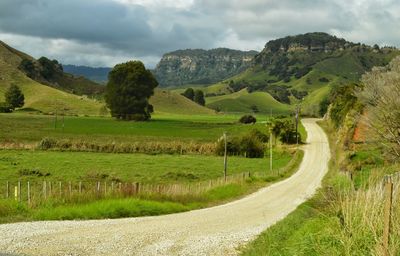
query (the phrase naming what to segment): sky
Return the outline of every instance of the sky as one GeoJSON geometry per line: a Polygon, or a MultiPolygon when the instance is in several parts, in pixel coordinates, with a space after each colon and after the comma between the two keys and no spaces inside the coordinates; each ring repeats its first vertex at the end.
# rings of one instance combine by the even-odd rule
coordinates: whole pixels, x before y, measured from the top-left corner
{"type": "Polygon", "coordinates": [[[149,68],[153,68],[164,53],[179,49],[192,49],[197,48],[208,49],[222,47],[243,50],[262,50],[267,41],[290,35],[295,35],[310,32],[324,32],[356,42],[400,47],[400,0],[238,0],[0,0],[0,39],[8,44],[37,58],[45,56],[65,64],[86,65],[96,67],[104,66],[111,67],[118,63],[134,60],[141,60],[149,68]]]}

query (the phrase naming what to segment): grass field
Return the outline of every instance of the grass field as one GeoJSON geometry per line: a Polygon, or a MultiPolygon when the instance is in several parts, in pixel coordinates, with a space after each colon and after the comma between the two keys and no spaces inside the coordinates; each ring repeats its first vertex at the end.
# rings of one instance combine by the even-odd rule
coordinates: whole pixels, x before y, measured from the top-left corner
{"type": "MultiPolygon", "coordinates": [[[[190,155],[169,155],[161,154],[157,155],[135,154],[112,154],[106,153],[39,151],[12,150],[0,150],[0,170],[1,176],[0,180],[13,182],[31,180],[75,181],[87,181],[105,178],[104,180],[117,179],[126,182],[165,183],[202,181],[221,177],[223,173],[223,158],[216,156],[190,155]],[[42,175],[49,174],[44,177],[39,174],[28,174],[32,170],[39,171],[42,175]],[[23,174],[23,170],[27,170],[26,174],[23,174]]],[[[268,163],[268,159],[259,158],[229,157],[229,174],[234,174],[248,172],[258,172],[267,171],[268,163]]],[[[282,150],[274,151],[274,166],[277,168],[283,168],[290,160],[292,155],[282,150]]]]}
{"type": "Polygon", "coordinates": [[[257,92],[249,93],[245,90],[242,90],[237,93],[207,98],[207,106],[214,109],[218,109],[224,112],[238,112],[253,113],[251,106],[256,106],[260,113],[269,114],[271,110],[275,114],[288,114],[292,111],[292,106],[285,104],[283,104],[274,99],[271,95],[265,92],[257,92]]]}
{"type": "Polygon", "coordinates": [[[179,115],[155,115],[151,121],[147,122],[131,122],[117,121],[111,118],[91,117],[74,117],[66,116],[64,119],[64,130],[62,127],[62,117],[58,117],[57,127],[55,128],[55,116],[19,114],[0,114],[0,142],[38,142],[45,137],[52,137],[60,139],[68,139],[103,142],[117,142],[150,141],[191,141],[214,142],[221,137],[225,130],[232,135],[237,135],[242,134],[254,128],[265,130],[265,126],[259,123],[252,125],[245,125],[236,123],[240,116],[230,115],[195,115],[191,116],[179,115]]]}
{"type": "MultiPolygon", "coordinates": [[[[302,158],[302,151],[293,155],[283,151],[275,152],[274,170],[272,173],[266,170],[266,159],[247,159],[235,157],[228,157],[228,176],[243,171],[257,171],[244,181],[220,183],[210,189],[200,190],[204,192],[173,196],[160,193],[140,194],[135,197],[121,198],[110,197],[100,198],[86,193],[82,196],[72,198],[66,191],[64,198],[56,197],[38,201],[32,205],[26,204],[26,181],[30,180],[32,189],[37,188],[41,189],[41,181],[46,180],[65,180],[83,180],[87,178],[107,177],[102,181],[112,178],[119,174],[124,178],[138,181],[155,183],[172,182],[171,184],[193,182],[196,189],[201,181],[214,179],[222,176],[222,157],[196,157],[155,155],[157,156],[89,153],[10,151],[1,151],[0,172],[15,182],[10,182],[11,186],[16,185],[16,179],[23,182],[23,202],[19,203],[11,199],[0,199],[0,223],[31,220],[115,218],[165,214],[190,210],[214,205],[234,199],[255,191],[261,187],[289,176],[296,170],[302,158]],[[31,176],[21,176],[19,170],[29,170],[30,166],[35,166],[36,170],[46,175],[45,170],[50,170],[49,176],[43,177],[31,176]],[[98,173],[99,169],[93,170],[95,168],[103,168],[101,173],[98,173]],[[136,164],[140,169],[134,168],[136,164]],[[104,176],[109,174],[114,176],[104,176]]],[[[5,186],[5,182],[0,183],[5,186]]],[[[4,189],[1,194],[5,194],[4,189]]]]}

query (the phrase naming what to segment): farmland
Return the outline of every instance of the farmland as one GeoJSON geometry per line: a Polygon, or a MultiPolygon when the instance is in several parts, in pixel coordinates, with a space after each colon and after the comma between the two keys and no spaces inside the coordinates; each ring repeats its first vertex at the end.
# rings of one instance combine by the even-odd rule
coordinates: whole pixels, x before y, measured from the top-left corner
{"type": "Polygon", "coordinates": [[[191,141],[214,142],[220,137],[224,131],[229,133],[238,135],[254,128],[265,129],[265,125],[258,123],[254,125],[241,125],[236,123],[240,116],[236,115],[199,115],[195,116],[183,115],[155,115],[150,122],[141,123],[125,122],[116,121],[110,118],[92,117],[77,117],[65,116],[64,120],[59,115],[56,127],[55,125],[55,116],[38,115],[18,114],[12,115],[0,114],[0,118],[2,125],[0,128],[0,141],[5,142],[39,142],[43,137],[68,138],[81,139],[95,141],[125,142],[153,140],[169,141],[176,140],[191,141]],[[62,126],[64,121],[64,128],[62,126]]]}
{"type": "MultiPolygon", "coordinates": [[[[267,133],[265,123],[261,122],[251,125],[238,124],[239,115],[207,115],[155,114],[150,122],[124,122],[105,117],[40,115],[20,112],[12,114],[1,114],[0,138],[2,149],[0,153],[0,191],[2,199],[7,193],[6,182],[11,189],[21,182],[22,204],[9,200],[3,200],[3,206],[0,210],[0,221],[5,222],[35,219],[81,219],[118,217],[165,214],[210,206],[237,198],[254,191],[265,185],[291,175],[301,161],[302,155],[296,152],[295,148],[278,144],[273,151],[273,172],[269,170],[268,152],[264,158],[246,158],[242,156],[228,156],[228,181],[223,181],[223,157],[215,155],[214,149],[217,141],[226,130],[228,136],[241,136],[255,129],[267,133]],[[135,183],[141,184],[141,192],[132,198],[124,186],[135,183]],[[91,190],[91,186],[97,182],[110,193],[99,196],[91,190]],[[126,145],[137,147],[146,145],[151,149],[142,151],[118,151],[126,145]],[[46,149],[40,147],[45,142],[54,141],[63,145],[74,145],[67,148],[63,146],[46,149]],[[32,202],[27,204],[27,182],[30,182],[32,202]],[[77,195],[79,181],[86,190],[84,197],[77,195]],[[117,193],[111,193],[111,185],[116,189],[118,183],[123,184],[123,190],[117,193]],[[55,187],[62,183],[64,192],[51,192],[51,186],[55,187]],[[73,147],[83,143],[102,146],[89,148],[73,147]],[[43,197],[43,182],[50,188],[49,194],[43,197]],[[178,145],[175,151],[163,151],[162,145],[170,147],[178,145]],[[71,195],[67,187],[68,183],[72,184],[73,197],[59,195],[71,195]],[[125,209],[122,214],[114,213],[121,207],[125,209]],[[201,151],[190,151],[190,147],[199,147],[201,151]],[[178,191],[169,192],[172,188],[176,190],[178,186],[178,191]],[[156,146],[155,152],[150,150],[156,146]],[[106,150],[111,146],[112,150],[106,150]]],[[[266,117],[258,116],[260,121],[266,117]]],[[[300,131],[304,135],[304,127],[300,131]]]]}

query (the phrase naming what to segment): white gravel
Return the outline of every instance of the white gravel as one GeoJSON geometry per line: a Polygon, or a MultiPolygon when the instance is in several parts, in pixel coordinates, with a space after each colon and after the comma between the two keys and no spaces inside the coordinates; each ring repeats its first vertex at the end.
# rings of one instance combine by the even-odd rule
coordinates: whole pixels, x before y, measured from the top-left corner
{"type": "Polygon", "coordinates": [[[175,214],[161,216],[105,220],[75,221],[52,221],[6,224],[0,225],[0,254],[23,255],[236,255],[238,247],[242,246],[253,239],[264,230],[284,217],[313,194],[320,185],[322,179],[327,170],[327,165],[330,155],[327,137],[322,130],[316,123],[316,119],[303,119],[303,123],[308,133],[308,144],[304,147],[305,155],[299,169],[292,177],[263,189],[238,201],[210,208],[175,214]]]}

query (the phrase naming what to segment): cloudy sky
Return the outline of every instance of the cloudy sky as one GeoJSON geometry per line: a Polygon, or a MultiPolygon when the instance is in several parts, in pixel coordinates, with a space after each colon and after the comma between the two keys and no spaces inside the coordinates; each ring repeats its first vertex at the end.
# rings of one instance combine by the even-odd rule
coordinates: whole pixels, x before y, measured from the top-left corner
{"type": "Polygon", "coordinates": [[[244,50],[261,50],[268,40],[290,35],[318,31],[330,33],[354,42],[360,42],[369,44],[390,45],[400,47],[400,0],[212,0],[0,0],[0,40],[35,57],[45,56],[56,59],[65,64],[100,66],[110,66],[133,59],[140,59],[150,68],[154,67],[163,53],[177,49],[225,47],[244,50]]]}

